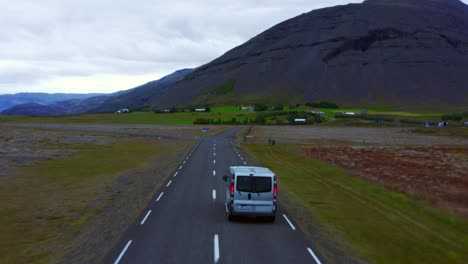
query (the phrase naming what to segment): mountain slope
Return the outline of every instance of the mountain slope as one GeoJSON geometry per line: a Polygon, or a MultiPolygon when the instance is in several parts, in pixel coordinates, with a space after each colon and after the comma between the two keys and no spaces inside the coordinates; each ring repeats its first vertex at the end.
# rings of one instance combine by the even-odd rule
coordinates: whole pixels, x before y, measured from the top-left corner
{"type": "Polygon", "coordinates": [[[301,101],[330,100],[346,105],[388,106],[401,109],[455,109],[466,108],[468,95],[468,7],[458,0],[368,0],[361,4],[352,4],[316,10],[285,21],[262,33],[211,62],[196,69],[177,82],[175,86],[165,90],[157,96],[149,93],[139,99],[155,108],[192,104],[196,102],[213,103],[232,100],[301,101]],[[214,91],[218,86],[230,82],[235,82],[234,90],[228,95],[218,96],[214,91]]]}
{"type": "Polygon", "coordinates": [[[194,70],[190,69],[181,69],[158,80],[149,82],[145,84],[135,88],[131,91],[127,93],[116,96],[109,99],[104,102],[90,111],[91,112],[110,112],[122,108],[138,109],[140,108],[149,107],[151,102],[155,100],[162,94],[168,91],[175,83],[183,78],[188,74],[194,70]]]}

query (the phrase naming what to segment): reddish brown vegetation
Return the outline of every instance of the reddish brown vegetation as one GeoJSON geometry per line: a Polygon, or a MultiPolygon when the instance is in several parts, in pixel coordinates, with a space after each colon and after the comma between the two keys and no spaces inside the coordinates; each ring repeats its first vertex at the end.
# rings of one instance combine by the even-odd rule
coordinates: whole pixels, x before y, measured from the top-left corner
{"type": "Polygon", "coordinates": [[[304,148],[305,153],[311,157],[350,170],[352,174],[396,191],[402,192],[411,197],[424,200],[440,208],[462,216],[468,219],[468,147],[416,147],[404,146],[392,147],[370,146],[363,147],[339,146],[311,147],[304,148]]]}

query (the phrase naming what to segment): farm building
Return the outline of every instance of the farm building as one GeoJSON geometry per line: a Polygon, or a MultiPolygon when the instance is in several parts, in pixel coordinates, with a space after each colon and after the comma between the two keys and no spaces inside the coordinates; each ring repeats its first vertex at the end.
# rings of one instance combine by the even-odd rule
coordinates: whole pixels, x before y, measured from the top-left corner
{"type": "Polygon", "coordinates": [[[325,113],[320,111],[319,109],[309,109],[309,113],[319,115],[324,115],[325,113]]]}
{"type": "Polygon", "coordinates": [[[122,108],[122,109],[117,110],[116,113],[129,113],[130,111],[130,110],[126,108],[122,108]]]}
{"type": "Polygon", "coordinates": [[[307,120],[306,119],[302,119],[298,118],[293,120],[295,121],[293,122],[298,123],[306,123],[307,120]]]}

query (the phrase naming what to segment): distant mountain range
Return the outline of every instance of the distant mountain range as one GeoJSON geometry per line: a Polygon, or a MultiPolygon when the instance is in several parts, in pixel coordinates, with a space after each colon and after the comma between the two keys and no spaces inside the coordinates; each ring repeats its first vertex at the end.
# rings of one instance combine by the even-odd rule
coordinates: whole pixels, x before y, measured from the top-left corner
{"type": "Polygon", "coordinates": [[[68,100],[78,100],[85,99],[91,97],[100,96],[103,94],[95,94],[97,93],[89,94],[75,94],[57,93],[53,94],[43,93],[19,93],[13,94],[0,95],[0,112],[16,105],[23,104],[29,104],[34,103],[38,104],[47,105],[58,102],[68,100]]]}
{"type": "MultiPolygon", "coordinates": [[[[62,106],[62,113],[105,112],[125,107],[133,109],[157,109],[181,106],[208,104],[279,103],[300,103],[325,100],[344,106],[379,107],[407,110],[467,110],[468,98],[468,6],[457,0],[368,0],[360,4],[351,4],[315,10],[285,21],[267,30],[209,63],[192,70],[188,69],[176,72],[160,80],[151,82],[121,94],[60,102],[48,106],[58,110],[62,106]]],[[[30,110],[36,106],[29,105],[30,110]]]]}
{"type": "Polygon", "coordinates": [[[67,115],[84,113],[105,112],[112,112],[122,108],[141,109],[145,107],[147,102],[154,97],[163,92],[193,69],[183,69],[177,71],[162,78],[131,89],[108,94],[28,94],[3,95],[4,99],[5,105],[12,105],[12,106],[0,112],[1,115],[67,115]]]}

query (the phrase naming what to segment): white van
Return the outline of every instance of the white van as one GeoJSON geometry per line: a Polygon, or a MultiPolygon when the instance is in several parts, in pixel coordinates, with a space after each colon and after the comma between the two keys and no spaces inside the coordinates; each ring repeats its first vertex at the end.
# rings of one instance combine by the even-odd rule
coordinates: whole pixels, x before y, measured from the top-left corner
{"type": "Polygon", "coordinates": [[[277,185],[276,176],[272,171],[267,168],[262,167],[240,166],[230,166],[230,176],[224,176],[223,178],[227,183],[226,196],[226,200],[225,204],[229,220],[232,220],[234,216],[265,216],[269,218],[269,220],[274,221],[276,213],[277,193],[277,185]]]}

